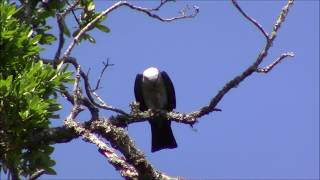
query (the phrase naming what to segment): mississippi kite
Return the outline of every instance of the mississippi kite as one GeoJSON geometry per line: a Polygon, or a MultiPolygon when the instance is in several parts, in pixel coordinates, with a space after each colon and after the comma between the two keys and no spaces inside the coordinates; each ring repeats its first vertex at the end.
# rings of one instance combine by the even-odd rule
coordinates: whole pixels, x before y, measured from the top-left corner
{"type": "MultiPolygon", "coordinates": [[[[139,107],[141,111],[145,111],[149,109],[157,110],[161,110],[172,111],[176,106],[175,92],[173,84],[168,75],[164,70],[160,72],[157,68],[151,67],[142,72],[144,74],[137,74],[134,88],[136,101],[141,105],[139,107]]],[[[177,147],[177,144],[172,132],[171,125],[171,121],[160,117],[154,118],[156,119],[148,120],[151,126],[152,142],[152,147],[151,151],[153,152],[168,148],[172,149],[177,147]]]]}

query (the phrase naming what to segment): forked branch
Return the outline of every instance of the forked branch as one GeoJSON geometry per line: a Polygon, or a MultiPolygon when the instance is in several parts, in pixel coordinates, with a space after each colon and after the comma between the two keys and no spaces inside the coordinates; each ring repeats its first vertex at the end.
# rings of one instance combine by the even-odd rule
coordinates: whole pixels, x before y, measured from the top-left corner
{"type": "MultiPolygon", "coordinates": [[[[69,56],[73,48],[83,34],[87,31],[103,16],[107,15],[114,10],[122,6],[126,6],[132,9],[146,14],[151,17],[164,22],[169,22],[177,19],[186,18],[190,18],[196,16],[199,11],[197,7],[194,7],[194,12],[188,16],[184,10],[181,16],[165,19],[152,12],[158,10],[166,3],[171,0],[162,0],[159,6],[153,9],[148,9],[133,5],[125,1],[120,1],[114,4],[102,12],[94,19],[84,27],[80,31],[71,42],[63,56],[63,61],[73,64],[77,70],[77,77],[76,79],[73,98],[69,97],[72,101],[74,106],[70,114],[65,122],[66,127],[71,128],[85,140],[97,145],[100,153],[107,157],[110,163],[116,167],[124,177],[131,179],[163,179],[170,178],[157,171],[147,160],[142,152],[136,147],[131,139],[128,135],[123,127],[131,123],[145,121],[153,116],[155,112],[149,111],[143,112],[139,111],[136,104],[132,104],[132,112],[129,114],[119,109],[114,108],[105,104],[103,100],[91,89],[88,77],[80,68],[79,64],[74,60],[70,60],[69,56]],[[103,119],[98,116],[82,124],[76,122],[75,119],[78,113],[82,110],[80,105],[83,105],[90,109],[90,104],[85,105],[79,89],[79,84],[80,75],[84,81],[86,93],[91,103],[99,108],[111,110],[118,113],[118,116],[103,119]],[[125,158],[121,159],[116,155],[111,147],[109,147],[93,133],[99,134],[101,137],[110,142],[111,145],[122,153],[125,158]],[[131,172],[126,174],[123,172],[131,172]]],[[[294,53],[285,53],[268,66],[264,68],[258,68],[266,57],[279,29],[287,16],[289,9],[293,4],[293,0],[289,0],[280,13],[280,14],[273,27],[272,31],[269,35],[258,22],[249,16],[243,11],[235,0],[231,0],[233,4],[239,12],[257,28],[261,31],[266,40],[266,44],[261,50],[254,62],[241,73],[225,84],[211,100],[208,105],[201,108],[197,111],[189,113],[185,113],[160,111],[155,113],[165,113],[166,118],[178,122],[192,125],[197,122],[197,119],[214,111],[220,111],[216,107],[221,100],[231,89],[236,87],[248,77],[256,72],[261,72],[268,73],[274,66],[278,64],[287,57],[292,57],[294,53]]],[[[69,137],[74,139],[74,136],[69,137]]]]}
{"type": "Polygon", "coordinates": [[[79,40],[85,32],[86,32],[97,22],[104,16],[106,16],[113,11],[123,6],[126,6],[132,9],[143,13],[149,16],[150,17],[154,18],[163,22],[169,22],[181,19],[190,18],[192,18],[196,16],[199,12],[199,8],[196,6],[193,7],[194,11],[190,15],[186,14],[186,10],[182,10],[182,12],[180,16],[178,16],[170,18],[163,18],[160,16],[154,13],[153,11],[157,11],[166,3],[170,1],[166,0],[165,1],[161,1],[160,5],[157,7],[153,9],[146,8],[134,5],[126,1],[120,1],[114,4],[110,7],[103,11],[96,17],[79,31],[79,32],[73,39],[64,54],[62,60],[65,60],[70,54],[75,45],[79,40]]]}
{"type": "MultiPolygon", "coordinates": [[[[233,4],[241,14],[258,28],[266,38],[266,45],[262,48],[255,61],[240,74],[225,84],[221,89],[211,100],[208,105],[201,108],[197,111],[190,113],[169,112],[166,114],[168,119],[178,122],[192,125],[197,122],[197,119],[214,111],[220,111],[216,107],[221,100],[231,89],[236,87],[248,77],[255,72],[266,72],[270,71],[273,67],[281,62],[284,58],[288,57],[292,57],[295,55],[292,53],[285,53],[281,55],[278,59],[271,64],[265,68],[259,68],[259,66],[268,54],[269,49],[270,49],[280,27],[285,20],[288,14],[290,8],[293,4],[294,0],[288,0],[286,5],[282,9],[278,18],[273,26],[273,31],[268,35],[262,26],[255,20],[249,16],[243,11],[235,0],[231,0],[233,4]]],[[[120,116],[113,118],[121,121],[111,121],[120,126],[125,126],[130,123],[144,121],[153,115],[146,112],[141,112],[135,109],[131,112],[131,117],[120,116]]],[[[159,112],[162,113],[167,113],[165,112],[159,112]]]]}

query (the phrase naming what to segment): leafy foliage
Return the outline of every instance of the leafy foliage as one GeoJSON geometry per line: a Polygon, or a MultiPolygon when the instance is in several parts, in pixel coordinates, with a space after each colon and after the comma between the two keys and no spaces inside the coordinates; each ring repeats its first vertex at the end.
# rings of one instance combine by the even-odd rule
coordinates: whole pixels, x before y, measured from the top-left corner
{"type": "MultiPolygon", "coordinates": [[[[42,63],[39,53],[45,48],[39,46],[45,44],[50,45],[57,39],[55,35],[48,31],[53,27],[48,22],[48,18],[58,18],[63,34],[67,37],[76,36],[80,31],[80,29],[86,26],[95,18],[100,14],[95,11],[95,5],[93,0],[79,0],[76,8],[81,9],[80,17],[77,21],[79,28],[71,33],[65,20],[65,15],[72,12],[68,9],[71,5],[67,0],[53,0],[45,1],[39,0],[19,1],[15,1],[11,5],[9,0],[0,0],[0,172],[10,173],[12,179],[20,179],[22,176],[27,177],[40,170],[44,170],[50,174],[56,174],[53,168],[55,161],[51,159],[50,155],[55,149],[45,140],[35,143],[32,139],[40,132],[50,127],[50,119],[59,118],[57,111],[63,107],[57,103],[57,99],[56,89],[65,89],[64,86],[72,81],[71,77],[72,73],[67,71],[67,66],[60,64],[55,68],[51,65],[42,63]]],[[[80,40],[87,40],[92,43],[95,43],[95,39],[88,33],[90,30],[97,29],[106,33],[110,32],[110,29],[101,23],[107,18],[103,17],[97,22],[91,25],[90,29],[82,36],[80,40]]]]}
{"type": "MultiPolygon", "coordinates": [[[[81,13],[81,17],[79,21],[80,25],[79,23],[80,28],[73,33],[73,37],[75,37],[80,31],[80,29],[81,29],[84,27],[99,15],[100,13],[95,12],[95,5],[93,1],[94,0],[81,0],[80,3],[80,4],[84,9],[85,10],[81,13]]],[[[106,18],[106,16],[105,16],[100,19],[88,29],[91,30],[95,28],[96,28],[101,31],[107,33],[111,32],[109,31],[111,30],[107,27],[101,24],[106,18]]],[[[94,44],[96,42],[94,38],[90,35],[87,33],[86,33],[80,38],[80,42],[82,40],[87,40],[92,43],[94,44]]]]}
{"type": "Polygon", "coordinates": [[[18,179],[22,176],[29,176],[38,170],[43,169],[48,173],[54,174],[55,172],[52,168],[55,163],[50,156],[53,151],[53,147],[49,145],[50,142],[45,141],[35,144],[32,140],[37,133],[49,127],[50,123],[50,118],[58,118],[55,112],[61,108],[56,99],[55,90],[65,85],[64,84],[72,81],[71,77],[72,73],[67,71],[67,66],[59,69],[55,69],[50,65],[44,64],[39,58],[39,53],[41,49],[38,44],[45,35],[36,33],[24,22],[17,18],[21,10],[17,9],[15,5],[11,5],[4,1],[0,3],[0,10],[1,14],[0,21],[0,48],[1,52],[0,57],[0,167],[5,173],[9,170],[11,174],[15,174],[14,179],[18,179]]]}

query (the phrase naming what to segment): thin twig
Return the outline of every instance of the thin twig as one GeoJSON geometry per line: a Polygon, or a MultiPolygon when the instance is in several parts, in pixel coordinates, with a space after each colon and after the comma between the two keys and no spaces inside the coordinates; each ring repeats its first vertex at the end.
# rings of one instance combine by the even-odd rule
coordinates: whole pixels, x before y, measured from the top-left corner
{"type": "Polygon", "coordinates": [[[74,11],[74,10],[77,4],[78,5],[80,1],[80,0],[75,1],[71,6],[69,2],[67,1],[69,0],[65,0],[65,1],[69,6],[63,13],[65,14],[71,11],[71,12],[73,15],[73,16],[77,23],[80,28],[81,23],[80,25],[80,23],[74,11]]]}
{"type": "Polygon", "coordinates": [[[156,7],[152,9],[149,10],[152,11],[156,11],[160,10],[160,8],[164,5],[169,2],[173,2],[175,0],[160,0],[160,4],[156,7]]]}
{"type": "MultiPolygon", "coordinates": [[[[104,104],[100,104],[96,102],[94,96],[93,98],[92,93],[91,87],[90,85],[88,76],[80,69],[80,74],[82,78],[84,81],[85,90],[88,97],[91,103],[96,106],[103,109],[112,111],[125,115],[127,115],[128,114],[124,111],[120,109],[114,107],[105,103],[104,104]]],[[[78,67],[78,64],[75,58],[66,58],[68,59],[64,61],[67,63],[71,63],[75,68],[78,67]]]]}
{"type": "Polygon", "coordinates": [[[74,10],[76,6],[80,3],[80,0],[76,0],[72,3],[74,4],[69,5],[71,4],[67,1],[69,0],[65,0],[65,1],[68,5],[69,7],[64,10],[61,14],[64,18],[68,13],[69,13],[74,10]]]}
{"type": "Polygon", "coordinates": [[[256,72],[261,73],[267,73],[272,70],[274,66],[275,66],[281,62],[282,62],[282,60],[288,57],[294,57],[294,53],[292,52],[286,52],[288,53],[284,53],[279,56],[281,57],[279,57],[270,64],[268,66],[261,68],[257,68],[256,72]]]}
{"type": "Polygon", "coordinates": [[[183,10],[180,16],[178,16],[170,18],[163,18],[158,15],[151,12],[150,9],[137,6],[133,5],[129,3],[122,4],[132,9],[146,14],[150,17],[154,18],[163,22],[171,22],[176,20],[190,18],[194,18],[199,12],[199,7],[194,5],[193,7],[194,11],[190,15],[186,15],[185,10],[183,10]]]}
{"type": "Polygon", "coordinates": [[[243,16],[257,27],[265,37],[266,39],[267,40],[268,40],[268,36],[269,36],[267,32],[266,32],[262,26],[263,25],[258,24],[260,23],[258,22],[254,19],[246,14],[238,4],[236,0],[231,0],[231,1],[233,4],[243,16]]]}
{"type": "Polygon", "coordinates": [[[97,82],[96,87],[91,91],[95,91],[99,89],[101,79],[103,75],[103,74],[107,68],[107,67],[112,66],[115,64],[110,64],[109,62],[109,58],[107,58],[107,63],[103,62],[104,67],[101,72],[97,82]]]}
{"type": "Polygon", "coordinates": [[[163,22],[169,22],[174,21],[179,19],[192,18],[196,16],[199,12],[199,8],[196,6],[194,6],[194,12],[190,15],[183,15],[171,18],[163,18],[156,14],[152,13],[150,9],[145,8],[137,6],[131,4],[126,1],[118,1],[118,2],[114,4],[110,7],[103,11],[96,17],[84,27],[80,30],[78,34],[77,34],[69,45],[67,49],[64,53],[62,61],[63,60],[65,60],[70,54],[75,45],[86,31],[87,31],[97,22],[104,16],[108,15],[110,13],[114,10],[120,7],[125,6],[126,6],[132,9],[146,14],[151,17],[159,20],[163,22]]]}

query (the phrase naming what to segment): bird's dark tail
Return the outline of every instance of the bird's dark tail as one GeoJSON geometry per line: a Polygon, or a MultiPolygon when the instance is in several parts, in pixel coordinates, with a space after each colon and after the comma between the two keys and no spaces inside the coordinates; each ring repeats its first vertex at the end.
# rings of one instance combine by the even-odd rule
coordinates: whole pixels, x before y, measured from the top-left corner
{"type": "Polygon", "coordinates": [[[151,126],[152,140],[152,150],[150,151],[155,152],[167,148],[172,149],[177,147],[177,144],[172,131],[171,126],[171,121],[165,120],[167,119],[163,119],[159,118],[161,119],[156,119],[149,121],[151,126]]]}

